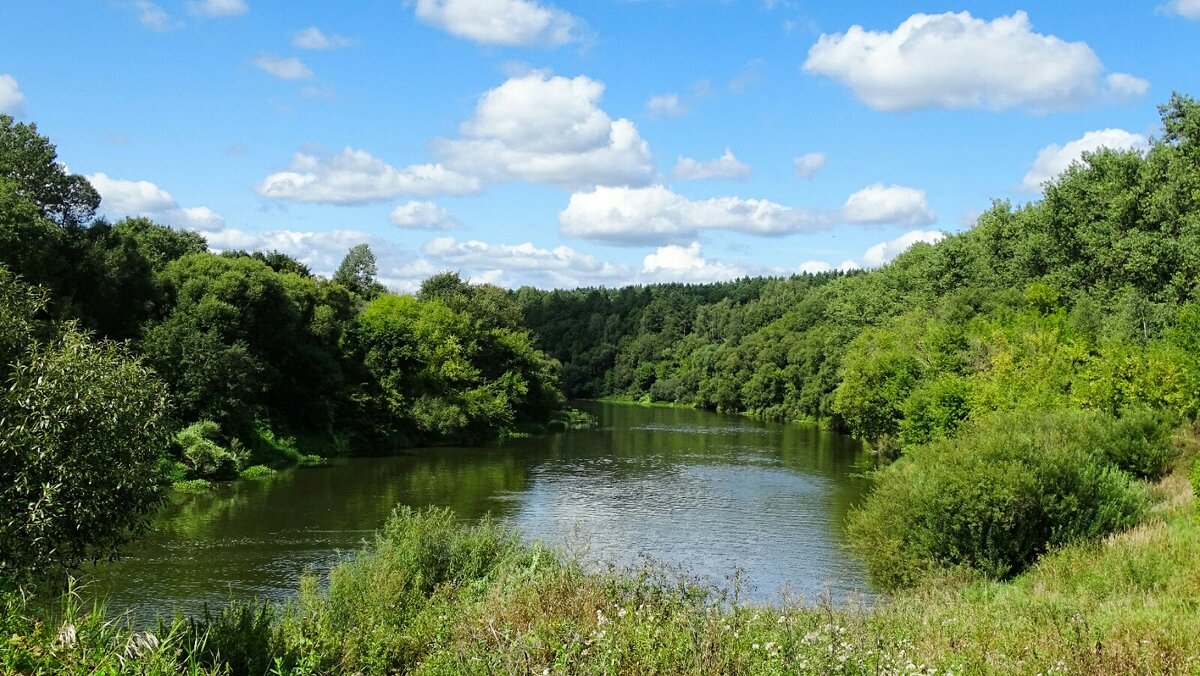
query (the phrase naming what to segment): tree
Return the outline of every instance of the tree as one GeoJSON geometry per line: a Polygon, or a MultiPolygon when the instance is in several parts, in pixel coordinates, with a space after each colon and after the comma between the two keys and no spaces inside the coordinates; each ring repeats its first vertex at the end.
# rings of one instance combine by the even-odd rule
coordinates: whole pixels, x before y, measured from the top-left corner
{"type": "Polygon", "coordinates": [[[37,337],[44,330],[34,318],[44,304],[44,296],[25,286],[0,266],[0,359],[6,390],[0,394],[0,436],[0,581],[21,583],[115,555],[119,548],[148,527],[151,515],[164,497],[167,477],[162,455],[170,436],[166,390],[153,374],[116,343],[94,341],[68,323],[46,340],[37,337]]]}
{"type": "Polygon", "coordinates": [[[334,275],[333,280],[367,300],[373,299],[386,289],[376,280],[377,270],[377,259],[366,243],[353,246],[344,258],[334,275]]]}
{"type": "Polygon", "coordinates": [[[76,226],[86,223],[92,219],[100,203],[100,195],[83,176],[67,173],[64,165],[57,161],[56,149],[49,139],[38,134],[36,124],[17,123],[10,115],[0,115],[0,175],[15,181],[18,192],[31,200],[37,206],[44,217],[62,226],[76,226]]]}

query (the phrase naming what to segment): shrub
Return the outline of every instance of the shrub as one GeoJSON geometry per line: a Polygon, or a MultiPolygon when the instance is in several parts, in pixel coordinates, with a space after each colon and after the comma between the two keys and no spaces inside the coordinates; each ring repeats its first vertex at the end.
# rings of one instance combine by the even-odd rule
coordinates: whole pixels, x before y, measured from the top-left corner
{"type": "Polygon", "coordinates": [[[966,566],[997,578],[1007,578],[1025,569],[1046,550],[1080,539],[1097,537],[1136,523],[1145,505],[1145,491],[1108,460],[1099,448],[1113,435],[1114,423],[1100,414],[1075,412],[1033,414],[1015,413],[995,414],[968,426],[954,439],[942,440],[911,450],[907,456],[880,473],[876,489],[851,517],[849,528],[853,547],[860,553],[873,580],[887,588],[910,586],[927,570],[940,567],[966,566]]]}
{"type": "Polygon", "coordinates": [[[1189,473],[1189,479],[1195,495],[1200,497],[1200,455],[1197,455],[1192,461],[1189,473]]]}
{"type": "Polygon", "coordinates": [[[229,450],[218,443],[221,437],[219,425],[213,421],[205,420],[188,426],[176,434],[175,441],[180,448],[184,462],[189,466],[192,477],[211,480],[230,480],[236,478],[247,455],[235,440],[229,450]]]}
{"type": "Polygon", "coordinates": [[[188,480],[176,481],[172,484],[172,488],[175,492],[187,494],[201,494],[206,493],[212,489],[213,485],[210,481],[203,479],[192,479],[188,480]]]}
{"type": "Polygon", "coordinates": [[[46,578],[87,561],[108,558],[147,527],[166,493],[169,466],[160,460],[169,439],[167,392],[160,382],[119,344],[95,341],[70,324],[52,329],[59,335],[38,341],[33,316],[44,300],[0,268],[0,358],[0,422],[0,579],[46,578]]]}
{"type": "Polygon", "coordinates": [[[1139,478],[1155,480],[1164,476],[1178,457],[1178,451],[1172,444],[1170,438],[1175,421],[1167,414],[1143,407],[1125,411],[1108,429],[1108,433],[1102,441],[1101,449],[1106,458],[1123,470],[1139,478]]]}
{"type": "Polygon", "coordinates": [[[312,580],[307,583],[309,592],[302,592],[297,624],[292,625],[292,639],[302,638],[324,652],[332,671],[374,673],[404,671],[403,665],[413,665],[435,641],[448,612],[447,607],[460,593],[481,592],[500,567],[534,556],[513,532],[486,519],[473,527],[460,524],[448,509],[428,509],[417,511],[403,506],[395,511],[373,542],[353,559],[333,568],[327,594],[316,594],[312,580]]]}
{"type": "Polygon", "coordinates": [[[239,476],[243,479],[254,480],[271,479],[278,475],[277,471],[264,465],[254,465],[242,471],[239,476]]]}

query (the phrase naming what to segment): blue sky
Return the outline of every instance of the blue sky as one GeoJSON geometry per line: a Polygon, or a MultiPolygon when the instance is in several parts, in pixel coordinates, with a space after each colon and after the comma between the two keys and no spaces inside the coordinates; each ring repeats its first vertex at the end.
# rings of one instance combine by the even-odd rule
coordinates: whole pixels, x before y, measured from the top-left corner
{"type": "Polygon", "coordinates": [[[568,287],[662,281],[697,281],[883,264],[910,244],[967,228],[992,199],[1037,200],[1040,182],[1099,145],[1141,149],[1158,127],[1157,107],[1175,91],[1200,96],[1200,0],[1159,2],[926,4],[768,0],[560,0],[367,0],[345,3],[250,0],[6,0],[0,31],[0,110],[33,122],[57,143],[61,160],[98,186],[107,216],[140,215],[203,232],[213,248],[279,249],[328,274],[352,244],[368,241],[380,260],[380,277],[396,290],[412,289],[427,275],[447,269],[506,286],[568,287]]]}

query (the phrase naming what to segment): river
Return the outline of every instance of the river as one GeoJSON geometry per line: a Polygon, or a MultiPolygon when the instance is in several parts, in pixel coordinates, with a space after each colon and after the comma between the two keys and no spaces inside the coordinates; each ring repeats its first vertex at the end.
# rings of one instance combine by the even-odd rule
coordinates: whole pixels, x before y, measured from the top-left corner
{"type": "Polygon", "coordinates": [[[328,468],[289,471],[272,480],[233,482],[205,495],[177,496],[159,519],[155,531],[134,544],[119,562],[102,565],[86,574],[88,595],[108,598],[110,611],[129,611],[140,620],[180,610],[191,614],[236,597],[288,598],[304,570],[324,571],[361,545],[398,504],[447,506],[469,521],[488,513],[517,525],[524,536],[572,550],[594,565],[641,565],[646,558],[725,587],[736,570],[744,588],[743,598],[761,601],[777,600],[782,592],[814,599],[827,592],[836,598],[869,594],[862,566],[845,551],[842,526],[848,510],[864,495],[866,456],[859,442],[813,426],[783,424],[689,409],[583,402],[578,405],[599,418],[598,428],[519,440],[482,448],[430,448],[399,457],[343,460],[328,468]]]}

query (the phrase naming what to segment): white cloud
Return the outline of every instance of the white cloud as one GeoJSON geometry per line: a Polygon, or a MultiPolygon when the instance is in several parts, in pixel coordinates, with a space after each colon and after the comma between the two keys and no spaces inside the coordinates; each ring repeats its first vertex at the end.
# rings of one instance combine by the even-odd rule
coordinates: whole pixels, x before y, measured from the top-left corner
{"type": "Polygon", "coordinates": [[[163,32],[175,28],[178,24],[163,8],[150,0],[134,0],[131,7],[137,11],[139,24],[156,31],[163,32]]]}
{"type": "Polygon", "coordinates": [[[824,261],[810,260],[800,264],[797,269],[798,273],[813,274],[818,274],[832,271],[834,269],[832,265],[824,261]]]}
{"type": "Polygon", "coordinates": [[[685,115],[688,111],[678,95],[674,93],[669,93],[652,97],[646,104],[647,112],[654,117],[679,117],[685,115]]]}
{"type": "Polygon", "coordinates": [[[313,76],[313,72],[296,57],[282,57],[270,54],[263,54],[256,58],[253,62],[256,67],[274,77],[285,80],[293,80],[306,79],[313,76]]]}
{"type": "Polygon", "coordinates": [[[203,17],[218,17],[236,16],[248,13],[249,7],[244,0],[188,0],[187,9],[191,15],[203,17]]]}
{"type": "Polygon", "coordinates": [[[740,179],[748,177],[752,172],[752,168],[735,157],[727,147],[725,151],[719,159],[707,161],[698,161],[694,159],[680,156],[671,174],[678,180],[731,179],[740,179]]]}
{"type": "Polygon", "coordinates": [[[388,200],[400,195],[428,196],[438,194],[460,195],[476,192],[482,188],[479,180],[450,170],[438,164],[425,164],[396,168],[362,150],[346,147],[336,155],[320,157],[304,153],[296,153],[287,170],[269,175],[255,188],[259,194],[268,198],[300,202],[311,202],[341,204],[356,204],[388,200]]]}
{"type": "Polygon", "coordinates": [[[780,235],[828,228],[836,223],[836,215],[821,210],[793,208],[766,200],[725,197],[702,200],[690,200],[660,185],[645,188],[599,187],[590,192],[573,193],[566,209],[559,213],[560,230],[565,234],[588,239],[624,244],[674,242],[691,241],[702,230],[727,230],[759,235],[780,235]]]}
{"type": "Polygon", "coordinates": [[[487,281],[507,286],[531,284],[547,287],[570,287],[629,281],[632,275],[628,268],[612,264],[565,246],[559,246],[552,249],[540,248],[529,242],[518,244],[498,244],[473,240],[461,242],[452,237],[438,237],[422,245],[421,253],[444,268],[451,267],[465,271],[474,281],[487,281]]]}
{"type": "Polygon", "coordinates": [[[472,117],[461,125],[462,138],[455,140],[439,139],[432,144],[434,153],[451,169],[492,182],[516,180],[575,188],[603,185],[644,185],[654,177],[655,171],[648,147],[632,122],[626,119],[614,120],[596,105],[604,92],[604,84],[584,76],[571,79],[537,71],[513,78],[482,95],[472,117]]]}
{"type": "Polygon", "coordinates": [[[1056,177],[1081,158],[1084,152],[1094,152],[1103,147],[1121,150],[1147,150],[1149,141],[1145,136],[1120,129],[1110,128],[1086,132],[1081,138],[1069,142],[1064,145],[1052,144],[1041,149],[1031,167],[1022,180],[1020,189],[1031,192],[1039,192],[1045,182],[1056,177]]]}
{"type": "Polygon", "coordinates": [[[1150,84],[1147,80],[1124,73],[1111,73],[1105,79],[1105,90],[1109,97],[1120,102],[1127,102],[1135,100],[1145,95],[1150,88],[1150,84]]]}
{"type": "Polygon", "coordinates": [[[688,246],[668,245],[657,248],[655,252],[646,256],[643,261],[642,273],[643,281],[666,281],[709,282],[731,280],[745,275],[742,271],[735,267],[708,260],[701,255],[699,242],[693,242],[688,246]]]}
{"type": "Polygon", "coordinates": [[[12,75],[6,74],[0,74],[0,113],[15,114],[19,113],[24,107],[25,98],[19,87],[18,81],[12,75]]]}
{"type": "Polygon", "coordinates": [[[221,230],[224,226],[224,218],[207,207],[181,207],[171,194],[152,182],[117,179],[112,178],[104,173],[96,173],[86,177],[101,196],[101,212],[112,218],[143,216],[168,225],[196,230],[204,232],[221,230]]]}
{"type": "Polygon", "coordinates": [[[1200,19],[1200,0],[1172,0],[1165,4],[1161,9],[1169,13],[1178,15],[1187,19],[1196,20],[1200,19]]]}
{"type": "Polygon", "coordinates": [[[881,184],[873,184],[850,195],[842,208],[841,215],[845,222],[857,224],[889,224],[909,226],[924,226],[932,223],[937,219],[927,204],[924,191],[896,185],[886,187],[881,184]]]}
{"type": "Polygon", "coordinates": [[[893,32],[874,32],[853,25],[846,33],[823,34],[809,52],[803,68],[808,72],[841,80],[857,97],[875,109],[889,111],[909,110],[929,107],[1003,109],[1022,107],[1043,111],[1074,107],[1091,101],[1099,92],[1103,64],[1085,42],[1069,42],[1056,36],[1034,33],[1026,13],[1020,11],[988,21],[976,18],[968,12],[912,15],[893,32]]]}
{"type": "Polygon", "coordinates": [[[297,32],[293,35],[292,43],[296,48],[314,50],[326,50],[354,46],[359,42],[355,39],[335,34],[326,34],[317,27],[313,26],[297,32]]]}
{"type": "Polygon", "coordinates": [[[452,230],[461,227],[460,223],[449,211],[433,202],[425,201],[410,201],[397,207],[389,214],[389,221],[396,226],[407,229],[452,230]]]}
{"type": "Polygon", "coordinates": [[[809,180],[826,165],[826,154],[823,152],[810,152],[802,156],[794,158],[795,172],[798,179],[805,180],[809,180]]]}
{"type": "Polygon", "coordinates": [[[418,20],[463,38],[484,44],[510,46],[541,44],[554,46],[580,41],[583,23],[571,14],[551,6],[530,0],[415,0],[415,14],[418,20]]]}
{"type": "Polygon", "coordinates": [[[864,266],[868,268],[879,267],[889,262],[918,242],[935,244],[945,238],[945,233],[935,230],[918,230],[907,232],[894,239],[879,243],[867,249],[863,255],[864,266]]]}

